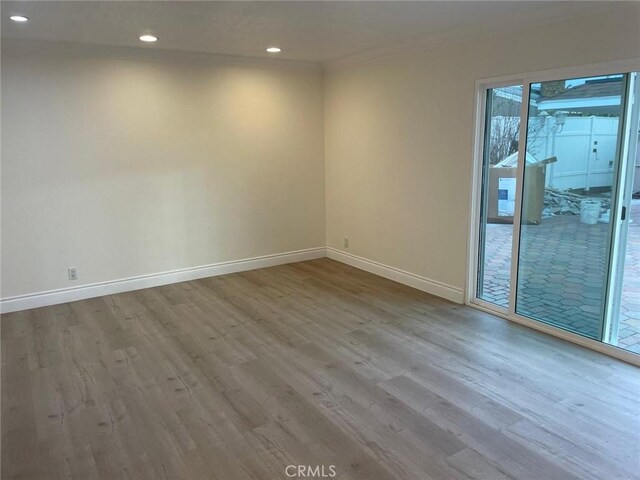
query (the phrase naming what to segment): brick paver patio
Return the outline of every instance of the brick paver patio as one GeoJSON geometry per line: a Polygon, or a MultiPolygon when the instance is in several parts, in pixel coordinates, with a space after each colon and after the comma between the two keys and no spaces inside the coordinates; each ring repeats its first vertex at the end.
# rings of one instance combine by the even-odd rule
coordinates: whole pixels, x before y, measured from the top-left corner
{"type": "MultiPolygon", "coordinates": [[[[526,225],[522,227],[521,256],[517,312],[535,318],[543,318],[567,329],[594,338],[598,336],[599,326],[599,308],[603,301],[602,280],[606,259],[604,254],[609,224],[586,225],[579,222],[579,216],[568,215],[545,218],[540,225],[526,225]]],[[[618,341],[617,345],[640,354],[640,199],[632,203],[624,277],[618,341]]],[[[508,305],[512,225],[487,224],[483,299],[504,306],[508,305]]]]}

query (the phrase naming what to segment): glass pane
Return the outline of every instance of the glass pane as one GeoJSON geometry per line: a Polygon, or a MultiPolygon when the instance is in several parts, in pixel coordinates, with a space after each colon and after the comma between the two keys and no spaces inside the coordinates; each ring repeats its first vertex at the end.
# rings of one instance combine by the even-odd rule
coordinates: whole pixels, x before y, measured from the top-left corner
{"type": "Polygon", "coordinates": [[[511,258],[513,234],[513,220],[515,201],[516,169],[522,95],[522,85],[514,85],[488,90],[486,101],[485,136],[484,143],[482,194],[477,297],[506,308],[509,303],[511,258]]]}
{"type": "Polygon", "coordinates": [[[601,339],[608,277],[611,237],[610,210],[620,142],[620,124],[624,109],[625,75],[582,78],[531,84],[521,218],[516,305],[517,313],[596,339],[601,339]]]}

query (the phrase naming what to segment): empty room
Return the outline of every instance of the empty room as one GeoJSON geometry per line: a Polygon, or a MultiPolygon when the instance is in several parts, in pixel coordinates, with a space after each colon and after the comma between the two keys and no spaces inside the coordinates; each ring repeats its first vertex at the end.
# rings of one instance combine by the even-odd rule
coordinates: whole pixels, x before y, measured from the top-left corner
{"type": "Polygon", "coordinates": [[[640,480],[640,1],[7,1],[1,2],[0,174],[1,480],[358,480],[640,480]]]}

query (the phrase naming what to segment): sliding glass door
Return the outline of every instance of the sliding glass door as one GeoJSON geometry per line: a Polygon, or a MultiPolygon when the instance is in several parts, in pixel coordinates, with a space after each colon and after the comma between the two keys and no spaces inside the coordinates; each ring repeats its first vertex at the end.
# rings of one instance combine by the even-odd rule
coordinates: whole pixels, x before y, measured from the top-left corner
{"type": "Polygon", "coordinates": [[[480,214],[480,230],[478,250],[479,256],[477,276],[477,298],[505,309],[508,307],[510,294],[511,256],[513,245],[513,234],[511,226],[515,212],[516,172],[518,141],[520,129],[520,115],[522,107],[522,85],[515,85],[486,89],[485,128],[483,143],[482,174],[483,179],[480,214]]]}
{"type": "Polygon", "coordinates": [[[628,101],[629,107],[626,114],[626,127],[622,148],[622,158],[628,159],[620,172],[618,206],[615,216],[621,220],[615,224],[613,248],[612,276],[604,336],[604,341],[640,355],[640,105],[636,99],[640,99],[640,84],[637,74],[631,74],[629,80],[629,87],[627,96],[637,101],[628,101]]]}
{"type": "Polygon", "coordinates": [[[602,339],[612,237],[611,207],[615,191],[625,105],[626,75],[613,75],[605,77],[568,79],[532,84],[530,88],[526,143],[527,161],[525,166],[521,207],[516,304],[516,313],[598,340],[602,339]]]}
{"type": "Polygon", "coordinates": [[[623,72],[587,77],[561,78],[536,82],[525,81],[483,90],[483,126],[480,144],[481,160],[477,214],[476,267],[473,302],[514,316],[531,319],[596,340],[624,346],[630,344],[619,337],[622,332],[640,344],[640,318],[635,328],[618,328],[621,320],[631,307],[630,298],[640,307],[640,290],[635,279],[628,280],[629,263],[620,262],[620,255],[629,254],[628,231],[625,215],[632,203],[628,177],[630,149],[625,147],[627,140],[636,141],[638,133],[638,115],[630,115],[632,104],[629,91],[633,74],[623,72]],[[620,293],[624,282],[633,284],[625,296],[620,293]],[[630,205],[621,209],[623,200],[630,205]]]}

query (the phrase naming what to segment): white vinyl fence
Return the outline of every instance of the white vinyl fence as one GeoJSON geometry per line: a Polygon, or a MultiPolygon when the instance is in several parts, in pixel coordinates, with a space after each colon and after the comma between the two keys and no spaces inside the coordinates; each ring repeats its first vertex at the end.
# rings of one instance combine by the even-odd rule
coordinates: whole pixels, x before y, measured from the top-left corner
{"type": "Polygon", "coordinates": [[[613,180],[614,166],[619,119],[615,117],[567,117],[562,132],[545,134],[542,130],[530,140],[530,152],[539,159],[557,156],[557,162],[550,165],[547,175],[547,186],[563,190],[568,189],[603,187],[611,187],[613,180]]]}
{"type": "MultiPolygon", "coordinates": [[[[619,119],[615,117],[592,117],[567,117],[562,131],[556,134],[554,128],[550,133],[532,121],[527,147],[527,151],[539,161],[556,155],[557,161],[547,167],[546,186],[562,190],[571,189],[586,189],[612,186],[619,119]]],[[[513,122],[513,117],[494,117],[494,122],[513,122]]]]}

